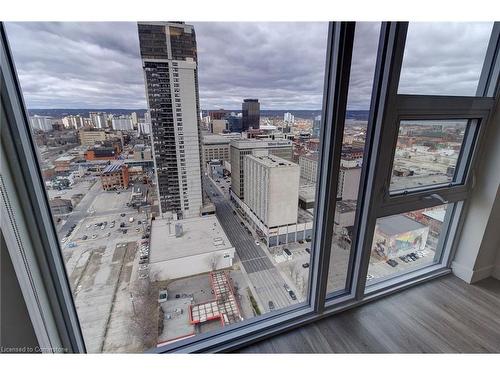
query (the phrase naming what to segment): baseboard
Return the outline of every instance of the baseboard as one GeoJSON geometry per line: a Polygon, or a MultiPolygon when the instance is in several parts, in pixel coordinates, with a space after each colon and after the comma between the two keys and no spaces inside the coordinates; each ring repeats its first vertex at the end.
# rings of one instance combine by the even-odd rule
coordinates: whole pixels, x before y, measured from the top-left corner
{"type": "Polygon", "coordinates": [[[494,267],[493,271],[491,275],[494,278],[500,280],[500,265],[496,265],[498,266],[494,267]]]}
{"type": "Polygon", "coordinates": [[[495,278],[500,279],[500,266],[492,265],[475,270],[469,268],[459,264],[455,262],[452,262],[452,270],[453,274],[466,282],[470,284],[474,283],[486,278],[491,277],[495,278]]]}

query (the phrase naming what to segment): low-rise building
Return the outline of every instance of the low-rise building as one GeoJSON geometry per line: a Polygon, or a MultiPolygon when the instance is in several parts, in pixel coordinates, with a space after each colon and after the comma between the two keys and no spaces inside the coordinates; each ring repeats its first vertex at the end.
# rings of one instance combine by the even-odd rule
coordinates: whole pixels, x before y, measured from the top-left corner
{"type": "Polygon", "coordinates": [[[85,159],[88,160],[113,160],[117,159],[118,155],[118,153],[115,147],[92,147],[87,150],[84,154],[85,159]]]}
{"type": "Polygon", "coordinates": [[[152,221],[150,251],[150,279],[155,281],[160,280],[170,280],[232,267],[235,251],[216,216],[212,215],[174,221],[166,219],[157,219],[152,221]]]}
{"type": "Polygon", "coordinates": [[[61,156],[54,161],[55,172],[58,173],[65,172],[69,172],[71,168],[71,164],[76,160],[76,157],[72,156],[61,156]]]}
{"type": "Polygon", "coordinates": [[[127,189],[129,185],[129,177],[128,168],[125,164],[121,163],[114,163],[116,164],[111,164],[104,169],[101,174],[101,181],[103,189],[106,190],[127,189]]]}

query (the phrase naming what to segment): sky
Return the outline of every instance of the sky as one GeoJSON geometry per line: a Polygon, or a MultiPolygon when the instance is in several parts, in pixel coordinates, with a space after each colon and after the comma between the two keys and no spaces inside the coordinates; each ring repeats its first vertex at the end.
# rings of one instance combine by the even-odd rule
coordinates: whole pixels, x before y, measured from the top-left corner
{"type": "MultiPolygon", "coordinates": [[[[201,109],[240,109],[243,98],[258,98],[262,109],[321,110],[324,79],[324,67],[326,52],[327,24],[299,22],[275,23],[251,23],[202,22],[193,23],[197,36],[200,101],[201,109]]],[[[121,108],[138,109],[147,107],[136,23],[39,23],[26,22],[22,23],[7,23],[7,32],[26,103],[28,108],[121,108]]],[[[400,93],[427,94],[474,95],[493,23],[410,23],[399,89],[400,93]]],[[[355,36],[348,101],[348,110],[365,110],[369,107],[380,27],[380,23],[365,23],[357,23],[355,36]]]]}

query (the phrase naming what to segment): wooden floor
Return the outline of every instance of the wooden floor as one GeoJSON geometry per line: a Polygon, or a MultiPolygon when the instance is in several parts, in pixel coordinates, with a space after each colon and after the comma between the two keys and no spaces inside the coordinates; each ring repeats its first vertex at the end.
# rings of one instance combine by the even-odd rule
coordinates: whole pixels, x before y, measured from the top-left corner
{"type": "Polygon", "coordinates": [[[454,276],[451,275],[411,288],[396,294],[282,334],[239,350],[240,353],[472,353],[500,352],[500,281],[490,278],[472,285],[467,284],[454,276]]]}

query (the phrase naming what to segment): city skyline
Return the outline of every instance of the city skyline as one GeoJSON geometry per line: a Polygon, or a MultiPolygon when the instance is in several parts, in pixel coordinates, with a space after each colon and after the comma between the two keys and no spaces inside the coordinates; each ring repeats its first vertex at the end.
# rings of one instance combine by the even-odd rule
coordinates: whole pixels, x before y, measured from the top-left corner
{"type": "MultiPolygon", "coordinates": [[[[202,109],[239,108],[242,100],[249,97],[259,98],[263,110],[293,109],[300,110],[321,110],[327,29],[327,23],[236,23],[194,22],[197,35],[199,59],[200,102],[202,109]],[[257,43],[260,49],[249,49],[257,43]]],[[[44,108],[146,108],[144,82],[139,53],[136,23],[6,23],[26,103],[29,109],[44,108]]],[[[404,75],[406,89],[417,92],[439,88],[454,94],[469,92],[477,80],[478,66],[484,54],[484,36],[490,32],[491,25],[487,23],[455,23],[444,26],[425,27],[416,34],[409,33],[409,42],[415,47],[405,60],[407,71],[404,75]],[[426,63],[439,67],[439,79],[426,76],[426,63]],[[448,45],[443,53],[438,47],[458,33],[462,43],[448,45]],[[470,53],[466,58],[461,54],[465,47],[470,53]],[[433,43],[424,43],[430,33],[433,43]]],[[[358,23],[355,41],[348,108],[352,110],[368,110],[380,23],[358,23]]]]}

